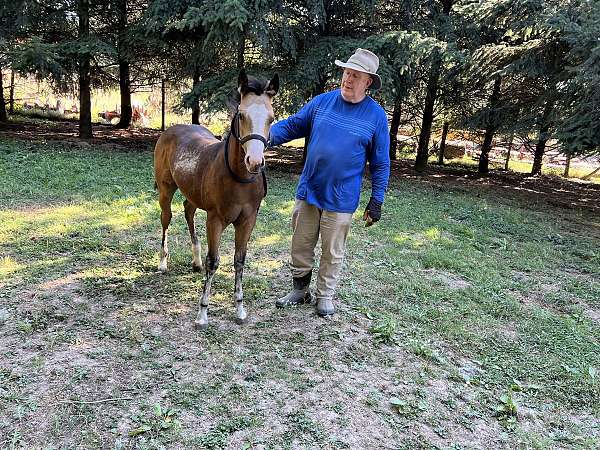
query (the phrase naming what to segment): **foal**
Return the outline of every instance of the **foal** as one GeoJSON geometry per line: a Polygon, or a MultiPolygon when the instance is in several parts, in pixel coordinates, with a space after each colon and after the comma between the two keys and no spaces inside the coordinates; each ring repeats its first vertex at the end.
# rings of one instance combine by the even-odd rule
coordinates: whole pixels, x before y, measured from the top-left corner
{"type": "Polygon", "coordinates": [[[230,131],[225,141],[218,141],[210,131],[200,125],[176,125],[169,128],[160,136],[155,147],[154,156],[155,179],[159,193],[159,201],[161,209],[162,235],[159,270],[166,273],[168,256],[167,231],[172,216],[171,203],[175,191],[179,189],[185,197],[184,210],[192,243],[193,271],[201,271],[200,243],[197,238],[194,221],[195,212],[199,208],[207,212],[206,228],[208,248],[204,266],[205,278],[198,314],[194,324],[199,328],[206,328],[208,324],[207,310],[212,280],[219,264],[219,245],[222,232],[231,223],[235,229],[235,285],[236,323],[244,323],[247,317],[243,302],[242,277],[248,241],[255,224],[261,201],[266,194],[266,178],[262,170],[265,164],[264,155],[271,124],[273,120],[272,99],[279,89],[279,79],[277,74],[270,80],[265,81],[249,77],[242,69],[238,78],[239,106],[233,118],[230,131]]]}

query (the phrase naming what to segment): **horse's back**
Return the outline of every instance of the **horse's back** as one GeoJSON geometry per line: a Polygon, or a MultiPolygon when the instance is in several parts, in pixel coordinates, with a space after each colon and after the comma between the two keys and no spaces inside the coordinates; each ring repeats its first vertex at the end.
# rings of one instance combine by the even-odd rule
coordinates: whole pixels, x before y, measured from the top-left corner
{"type": "Polygon", "coordinates": [[[202,157],[207,157],[206,153],[210,154],[220,142],[208,129],[200,125],[175,125],[170,127],[161,134],[156,144],[154,153],[155,159],[155,166],[162,164],[171,166],[174,161],[188,160],[190,163],[202,157]]]}
{"type": "Polygon", "coordinates": [[[159,138],[156,145],[155,151],[165,151],[165,147],[169,147],[169,144],[177,146],[185,146],[192,143],[199,147],[208,146],[220,142],[206,127],[199,125],[173,125],[163,132],[159,138]]]}
{"type": "Polygon", "coordinates": [[[186,197],[195,197],[199,192],[202,181],[223,144],[206,128],[199,125],[173,125],[160,135],[155,147],[154,156],[155,179],[158,185],[172,186],[176,185],[186,197]]]}

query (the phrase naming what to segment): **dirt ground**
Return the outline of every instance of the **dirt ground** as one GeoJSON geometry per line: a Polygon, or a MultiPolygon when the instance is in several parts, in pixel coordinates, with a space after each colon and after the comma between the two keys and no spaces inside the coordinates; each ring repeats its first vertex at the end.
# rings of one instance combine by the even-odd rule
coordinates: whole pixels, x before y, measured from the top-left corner
{"type": "MultiPolygon", "coordinates": [[[[421,174],[415,171],[410,160],[392,161],[392,170],[393,178],[415,178],[436,185],[446,185],[451,184],[454,188],[462,186],[471,190],[475,186],[483,192],[493,190],[502,197],[520,198],[527,203],[542,208],[547,204],[577,210],[594,215],[600,215],[600,185],[575,179],[566,179],[555,176],[531,176],[527,174],[495,170],[485,175],[479,174],[471,169],[434,165],[430,164],[425,172],[421,174]]],[[[94,138],[89,140],[78,139],[78,122],[44,122],[39,124],[23,123],[0,124],[0,136],[4,136],[28,140],[47,140],[72,142],[81,147],[93,146],[97,148],[137,151],[151,151],[161,132],[153,129],[135,128],[128,130],[119,130],[107,125],[97,125],[93,127],[94,138]]],[[[288,170],[295,173],[302,171],[301,150],[287,147],[278,147],[267,152],[267,160],[269,165],[280,170],[288,170]]]]}

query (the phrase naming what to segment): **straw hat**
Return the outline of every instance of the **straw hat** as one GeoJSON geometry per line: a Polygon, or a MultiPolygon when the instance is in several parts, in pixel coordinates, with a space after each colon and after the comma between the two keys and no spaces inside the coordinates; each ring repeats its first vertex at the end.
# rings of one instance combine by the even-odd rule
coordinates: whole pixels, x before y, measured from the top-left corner
{"type": "Polygon", "coordinates": [[[372,52],[366,49],[358,48],[354,54],[345,63],[339,60],[335,60],[336,65],[344,68],[348,68],[369,74],[373,80],[372,84],[368,88],[372,90],[377,90],[381,88],[381,79],[377,73],[379,65],[379,58],[372,52]]]}

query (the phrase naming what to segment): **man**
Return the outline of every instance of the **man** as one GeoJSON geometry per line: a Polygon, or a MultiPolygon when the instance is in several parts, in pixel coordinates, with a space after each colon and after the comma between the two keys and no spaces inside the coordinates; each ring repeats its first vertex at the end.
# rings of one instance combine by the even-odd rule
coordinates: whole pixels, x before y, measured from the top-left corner
{"type": "Polygon", "coordinates": [[[307,156],[302,174],[297,188],[296,201],[292,216],[293,235],[291,249],[291,268],[293,279],[293,290],[275,303],[278,308],[312,302],[309,288],[315,256],[314,250],[320,234],[322,245],[322,253],[316,286],[317,312],[321,317],[334,314],[333,298],[342,267],[346,241],[353,213],[358,207],[363,173],[368,160],[372,179],[372,194],[363,216],[367,226],[379,220],[390,168],[389,149],[389,134],[386,115],[382,107],[367,95],[367,89],[376,90],[381,87],[381,78],[376,74],[380,61],[373,52],[358,48],[346,63],[336,60],[335,64],[344,68],[340,89],[317,96],[304,106],[297,114],[275,124],[271,127],[271,145],[278,145],[300,137],[308,138],[307,156]]]}

